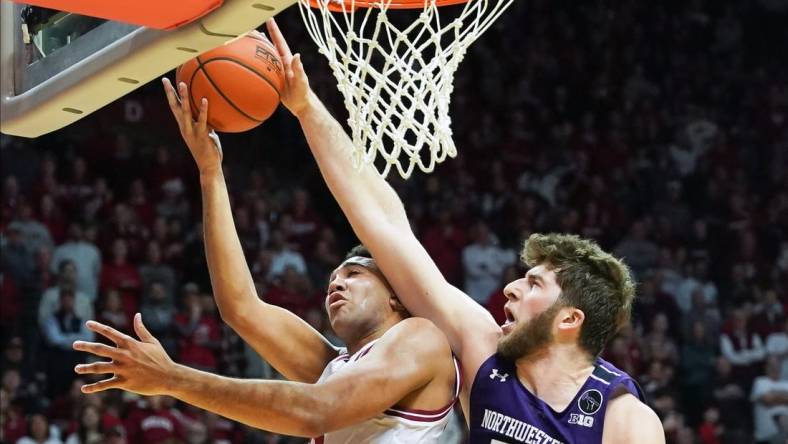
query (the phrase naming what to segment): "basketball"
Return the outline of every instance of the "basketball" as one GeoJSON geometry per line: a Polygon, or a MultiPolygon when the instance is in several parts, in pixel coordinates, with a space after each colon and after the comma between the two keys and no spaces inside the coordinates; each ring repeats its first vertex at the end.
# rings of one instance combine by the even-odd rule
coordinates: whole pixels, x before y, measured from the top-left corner
{"type": "Polygon", "coordinates": [[[208,123],[216,131],[233,133],[247,131],[259,125],[273,114],[280,102],[280,93],[285,85],[284,68],[277,51],[271,42],[261,35],[248,34],[203,54],[181,65],[176,72],[176,83],[185,82],[188,87],[189,100],[193,116],[197,116],[201,99],[207,97],[209,106],[208,123]]]}

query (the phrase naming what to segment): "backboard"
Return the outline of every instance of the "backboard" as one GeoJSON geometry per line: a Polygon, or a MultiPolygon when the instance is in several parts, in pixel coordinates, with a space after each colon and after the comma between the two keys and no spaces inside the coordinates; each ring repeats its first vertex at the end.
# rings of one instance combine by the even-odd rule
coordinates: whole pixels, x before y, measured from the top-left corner
{"type": "Polygon", "coordinates": [[[259,26],[282,10],[294,4],[296,0],[225,0],[222,6],[197,20],[174,30],[165,31],[62,12],[42,10],[46,16],[37,27],[28,26],[22,19],[26,5],[0,1],[0,115],[0,130],[6,134],[27,137],[36,137],[64,127],[171,70],[188,60],[259,26]]]}

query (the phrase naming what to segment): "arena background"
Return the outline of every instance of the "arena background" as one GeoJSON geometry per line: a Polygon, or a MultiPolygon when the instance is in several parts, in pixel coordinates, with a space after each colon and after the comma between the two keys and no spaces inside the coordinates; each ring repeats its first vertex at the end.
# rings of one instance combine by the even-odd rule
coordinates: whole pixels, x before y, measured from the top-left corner
{"type": "MultiPolygon", "coordinates": [[[[406,204],[414,229],[447,277],[501,318],[502,284],[521,272],[514,258],[529,232],[561,231],[591,237],[627,260],[640,282],[632,325],[612,341],[603,356],[636,377],[662,420],[669,443],[785,443],[788,436],[788,374],[786,304],[788,282],[788,1],[563,1],[520,0],[470,51],[459,72],[451,107],[459,155],[431,174],[393,182],[406,204]]],[[[179,362],[231,376],[277,377],[217,316],[204,258],[197,170],[179,136],[159,82],[153,82],[71,126],[35,140],[2,136],[2,271],[0,279],[2,370],[0,442],[26,442],[23,436],[49,432],[48,442],[292,443],[304,441],[255,431],[168,399],[139,399],[117,392],[84,396],[71,369],[83,356],[70,351],[68,333],[50,322],[62,293],[75,292],[77,317],[92,316],[128,332],[131,314],[141,309],[149,326],[179,362]]],[[[295,119],[283,107],[267,123],[248,133],[222,136],[236,225],[262,298],[297,313],[332,338],[321,306],[328,273],[356,239],[320,177],[295,119]]],[[[295,8],[277,17],[294,50],[302,53],[313,87],[341,121],[347,118],[332,76],[309,40],[295,8]]],[[[455,421],[444,442],[462,443],[462,427],[455,421]]]]}

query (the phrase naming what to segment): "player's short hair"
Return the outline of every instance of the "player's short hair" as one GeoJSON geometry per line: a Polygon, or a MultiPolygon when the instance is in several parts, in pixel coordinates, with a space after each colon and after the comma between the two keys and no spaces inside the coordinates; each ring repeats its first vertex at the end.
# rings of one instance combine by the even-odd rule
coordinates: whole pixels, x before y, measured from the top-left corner
{"type": "Polygon", "coordinates": [[[374,259],[369,251],[363,244],[359,244],[354,247],[346,254],[344,260],[348,259],[352,257],[363,257],[367,258],[374,259]]]}
{"type": "Polygon", "coordinates": [[[543,264],[556,272],[556,280],[562,291],[557,302],[582,310],[586,317],[581,328],[579,344],[593,356],[598,356],[607,342],[624,326],[628,323],[635,294],[635,285],[628,267],[623,261],[602,250],[596,242],[573,235],[550,233],[552,234],[533,234],[526,240],[521,255],[522,261],[529,267],[543,264]]]}

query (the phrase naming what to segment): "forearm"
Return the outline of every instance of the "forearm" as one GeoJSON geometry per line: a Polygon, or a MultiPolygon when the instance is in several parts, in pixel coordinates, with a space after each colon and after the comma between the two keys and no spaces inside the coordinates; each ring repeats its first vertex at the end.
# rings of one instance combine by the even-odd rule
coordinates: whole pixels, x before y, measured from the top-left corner
{"type": "Polygon", "coordinates": [[[365,228],[374,228],[360,223],[371,218],[390,223],[408,225],[407,218],[403,205],[396,193],[371,165],[358,169],[354,168],[351,156],[354,144],[343,128],[331,115],[314,93],[309,92],[309,106],[297,116],[313,155],[329,188],[359,237],[364,235],[365,228]]]}
{"type": "Polygon", "coordinates": [[[200,178],[203,203],[203,217],[206,257],[215,299],[220,312],[227,322],[231,322],[232,318],[244,312],[244,307],[257,300],[256,292],[233,221],[227,188],[221,170],[201,173],[200,178]]]}
{"type": "Polygon", "coordinates": [[[353,148],[352,142],[343,129],[314,95],[310,92],[309,105],[297,116],[326,183],[351,225],[358,238],[370,251],[399,298],[413,316],[425,317],[436,323],[448,336],[455,351],[460,349],[461,336],[471,318],[490,329],[497,328],[490,315],[466,296],[452,287],[444,278],[434,262],[412,232],[404,207],[396,192],[369,164],[357,169],[353,167],[350,153],[353,148]]]}
{"type": "Polygon", "coordinates": [[[324,426],[326,399],[321,399],[319,390],[313,385],[282,381],[233,379],[177,365],[165,394],[172,396],[184,402],[256,428],[287,435],[311,437],[324,433],[324,426]]]}

